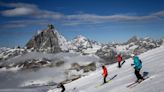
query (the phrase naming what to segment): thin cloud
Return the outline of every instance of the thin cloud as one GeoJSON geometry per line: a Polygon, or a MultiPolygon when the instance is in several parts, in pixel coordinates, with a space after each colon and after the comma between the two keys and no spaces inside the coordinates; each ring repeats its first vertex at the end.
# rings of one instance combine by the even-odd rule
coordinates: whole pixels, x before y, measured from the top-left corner
{"type": "MultiPolygon", "coordinates": [[[[64,13],[57,12],[46,10],[45,10],[38,8],[38,6],[33,4],[19,3],[3,3],[1,2],[0,4],[1,6],[10,7],[10,9],[5,10],[1,12],[1,15],[7,17],[18,17],[16,16],[30,17],[36,19],[50,19],[54,21],[59,20],[64,25],[69,25],[69,26],[85,24],[96,24],[112,22],[138,22],[155,20],[162,19],[164,16],[164,11],[161,11],[146,15],[142,16],[133,15],[121,14],[108,15],[104,16],[95,14],[83,13],[68,15],[62,14],[64,13]]],[[[29,25],[31,21],[32,25],[34,21],[31,20],[28,25],[29,25]]],[[[42,21],[41,23],[43,23],[42,21]]]]}
{"type": "Polygon", "coordinates": [[[61,13],[50,11],[39,9],[36,5],[32,4],[20,3],[0,3],[1,6],[9,7],[13,9],[11,9],[5,10],[1,12],[1,15],[7,17],[13,17],[22,16],[38,18],[45,18],[60,19],[63,15],[61,13]]]}
{"type": "Polygon", "coordinates": [[[0,28],[4,29],[2,28],[6,29],[7,27],[7,29],[14,28],[22,28],[28,26],[25,24],[14,24],[6,23],[8,24],[4,24],[0,26],[0,28]]]}
{"type": "Polygon", "coordinates": [[[4,11],[2,13],[3,16],[13,17],[14,16],[25,16],[23,15],[27,16],[32,14],[36,11],[30,8],[23,7],[19,7],[19,8],[12,9],[4,11]]]}
{"type": "Polygon", "coordinates": [[[160,11],[155,13],[152,15],[160,17],[164,17],[164,11],[160,11]]]}
{"type": "Polygon", "coordinates": [[[0,25],[0,28],[5,29],[19,28],[22,28],[36,25],[49,25],[47,24],[51,23],[51,21],[43,20],[14,20],[16,21],[12,21],[6,22],[0,25]]]}

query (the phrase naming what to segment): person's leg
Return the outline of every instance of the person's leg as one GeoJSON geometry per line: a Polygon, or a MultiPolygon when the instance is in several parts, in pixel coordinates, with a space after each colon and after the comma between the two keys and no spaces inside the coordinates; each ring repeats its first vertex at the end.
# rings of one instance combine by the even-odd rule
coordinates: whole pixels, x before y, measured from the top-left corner
{"type": "Polygon", "coordinates": [[[135,69],[135,74],[138,82],[139,78],[140,79],[139,75],[139,71],[135,69]]]}
{"type": "Polygon", "coordinates": [[[64,89],[63,88],[61,92],[64,92],[66,90],[64,89]]]}
{"type": "Polygon", "coordinates": [[[142,75],[140,74],[140,70],[139,68],[138,73],[139,79],[144,79],[142,75]]]}
{"type": "Polygon", "coordinates": [[[104,83],[106,83],[106,78],[104,76],[104,83]]]}
{"type": "Polygon", "coordinates": [[[118,63],[118,67],[121,68],[121,65],[119,61],[118,63]]]}
{"type": "Polygon", "coordinates": [[[121,62],[119,62],[119,66],[121,69],[121,62]]]}
{"type": "Polygon", "coordinates": [[[104,76],[104,83],[106,83],[106,76],[104,76]]]}
{"type": "Polygon", "coordinates": [[[65,88],[63,84],[61,88],[62,88],[62,91],[60,92],[64,92],[65,90],[65,88]]]}

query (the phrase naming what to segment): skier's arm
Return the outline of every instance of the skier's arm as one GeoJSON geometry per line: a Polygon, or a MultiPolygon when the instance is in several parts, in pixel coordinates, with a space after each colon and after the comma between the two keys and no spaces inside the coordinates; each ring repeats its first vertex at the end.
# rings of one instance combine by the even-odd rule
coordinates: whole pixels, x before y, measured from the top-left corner
{"type": "Polygon", "coordinates": [[[134,66],[134,64],[131,64],[131,66],[134,66]]]}

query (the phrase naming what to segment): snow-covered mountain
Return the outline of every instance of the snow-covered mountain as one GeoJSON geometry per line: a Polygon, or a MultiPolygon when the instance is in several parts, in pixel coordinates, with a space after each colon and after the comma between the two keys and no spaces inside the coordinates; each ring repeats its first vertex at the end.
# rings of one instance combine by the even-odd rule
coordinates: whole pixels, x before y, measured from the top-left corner
{"type": "Polygon", "coordinates": [[[131,54],[135,52],[135,53],[140,54],[152,49],[156,48],[162,45],[163,41],[161,40],[154,40],[148,37],[144,38],[140,38],[135,36],[131,38],[125,43],[107,44],[105,45],[100,49],[96,52],[96,56],[97,55],[105,60],[107,64],[113,63],[117,61],[116,58],[117,60],[116,56],[119,54],[122,54],[123,58],[125,59],[129,58],[131,54]]]}
{"type": "Polygon", "coordinates": [[[59,32],[55,29],[53,30],[54,32],[57,36],[59,45],[62,51],[69,51],[70,47],[71,49],[71,44],[63,35],[59,34],[59,32]]]}
{"type": "Polygon", "coordinates": [[[53,25],[48,25],[48,28],[45,30],[38,32],[38,34],[33,37],[26,45],[27,49],[31,49],[37,51],[48,52],[52,52],[52,53],[64,51],[65,52],[72,52],[70,51],[77,52],[81,52],[85,54],[91,53],[95,53],[97,50],[101,48],[101,44],[100,44],[95,41],[91,41],[87,38],[81,35],[78,36],[71,41],[69,41],[56,30],[53,25]]]}
{"type": "Polygon", "coordinates": [[[81,49],[92,48],[92,45],[90,40],[84,36],[80,35],[76,37],[75,36],[75,40],[74,38],[72,43],[79,49],[81,49]]]}
{"type": "Polygon", "coordinates": [[[97,50],[98,50],[103,46],[101,44],[95,41],[92,41],[87,38],[87,37],[80,35],[76,37],[72,40],[72,44],[76,47],[76,51],[80,52],[84,54],[93,54],[97,52],[97,50]]]}
{"type": "MultiPolygon", "coordinates": [[[[66,52],[79,52],[85,55],[86,54],[95,54],[99,56],[101,56],[101,58],[105,58],[106,61],[106,56],[110,58],[111,57],[112,57],[116,54],[114,53],[118,54],[120,53],[126,55],[126,57],[135,51],[139,52],[137,53],[142,53],[151,49],[158,47],[162,44],[162,40],[157,41],[152,39],[148,37],[144,38],[140,38],[136,36],[135,36],[130,39],[125,43],[119,44],[121,43],[104,44],[103,46],[101,43],[94,41],[91,40],[84,36],[80,35],[74,38],[73,40],[69,41],[56,30],[53,25],[49,25],[47,30],[42,30],[44,31],[39,32],[39,34],[33,37],[32,40],[29,41],[26,46],[29,48],[40,49],[38,50],[49,52],[51,51],[56,52],[60,52],[60,50],[66,52]],[[103,55],[104,53],[105,57],[103,55]],[[107,50],[108,49],[110,50],[107,50]]],[[[109,60],[111,59],[107,59],[109,60]]]]}
{"type": "MultiPolygon", "coordinates": [[[[102,86],[98,87],[95,87],[98,85],[102,83],[103,82],[103,78],[101,74],[102,73],[102,69],[100,68],[96,71],[92,73],[88,76],[83,77],[70,83],[66,84],[65,83],[66,92],[121,92],[119,91],[124,92],[163,92],[164,88],[163,89],[164,82],[164,78],[163,80],[164,75],[164,71],[163,73],[164,68],[163,66],[164,64],[163,59],[164,61],[164,56],[163,58],[164,52],[164,46],[161,46],[161,47],[148,51],[147,52],[140,55],[139,56],[143,63],[143,67],[141,71],[141,73],[143,72],[147,72],[149,77],[149,78],[142,82],[136,86],[132,88],[127,88],[126,86],[132,83],[136,80],[136,78],[134,74],[134,70],[132,66],[131,65],[133,62],[131,58],[127,60],[126,61],[122,67],[123,68],[119,69],[117,68],[117,64],[109,65],[107,66],[108,70],[108,75],[107,79],[109,79],[115,75],[117,74],[116,78],[115,78],[110,82],[102,86]]],[[[53,88],[55,89],[51,89],[47,92],[59,92],[62,90],[59,88],[53,88]]]]}
{"type": "MultiPolygon", "coordinates": [[[[80,53],[84,55],[93,54],[91,55],[96,55],[103,59],[104,59],[105,62],[104,63],[108,64],[116,62],[116,55],[118,54],[122,54],[124,58],[125,59],[129,58],[130,54],[136,52],[139,54],[145,52],[149,50],[160,46],[163,42],[163,40],[154,40],[149,37],[144,38],[140,38],[135,36],[128,40],[127,42],[123,43],[118,43],[102,44],[96,41],[91,40],[84,36],[80,35],[74,38],[73,40],[69,41],[56,30],[53,25],[48,25],[48,28],[44,30],[38,32],[37,35],[33,36],[33,38],[27,42],[26,47],[28,49],[24,49],[25,52],[24,53],[28,51],[35,51],[46,52],[57,53],[59,52],[80,53]]],[[[7,59],[9,54],[11,57],[18,56],[14,54],[15,52],[7,52],[7,50],[4,50],[2,54],[1,52],[0,55],[0,61],[3,58],[7,59]],[[7,54],[3,54],[6,53],[8,53],[8,55],[7,54]]]]}
{"type": "Polygon", "coordinates": [[[56,53],[61,51],[61,49],[59,45],[59,40],[56,33],[55,33],[53,29],[54,29],[54,26],[52,25],[48,25],[48,28],[47,29],[40,32],[31,39],[28,41],[26,45],[27,49],[32,49],[36,51],[49,52],[56,53]]]}
{"type": "Polygon", "coordinates": [[[14,49],[10,48],[0,48],[0,61],[3,61],[8,59],[11,58],[21,55],[25,54],[26,53],[27,53],[26,49],[20,48],[12,48],[14,49]]]}

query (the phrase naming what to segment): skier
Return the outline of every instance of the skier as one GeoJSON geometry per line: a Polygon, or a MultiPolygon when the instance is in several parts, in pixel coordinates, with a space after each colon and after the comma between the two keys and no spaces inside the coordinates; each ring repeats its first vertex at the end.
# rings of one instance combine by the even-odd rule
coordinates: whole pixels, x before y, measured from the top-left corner
{"type": "Polygon", "coordinates": [[[118,68],[121,68],[121,64],[122,58],[121,54],[118,54],[117,58],[118,64],[118,68]]]}
{"type": "Polygon", "coordinates": [[[107,83],[106,78],[108,74],[107,68],[103,65],[102,67],[103,71],[103,74],[102,74],[104,78],[104,83],[107,83]]]}
{"type": "Polygon", "coordinates": [[[144,80],[143,76],[141,76],[140,71],[142,67],[142,63],[138,56],[135,54],[136,55],[132,54],[131,56],[132,56],[134,64],[131,65],[134,65],[135,72],[134,72],[137,78],[137,81],[135,82],[140,82],[144,80]]]}
{"type": "Polygon", "coordinates": [[[62,88],[61,92],[64,92],[65,91],[65,87],[64,87],[63,83],[61,83],[56,87],[58,88],[62,88]]]}

